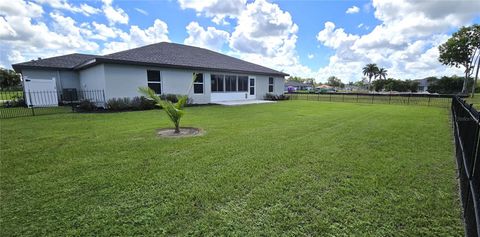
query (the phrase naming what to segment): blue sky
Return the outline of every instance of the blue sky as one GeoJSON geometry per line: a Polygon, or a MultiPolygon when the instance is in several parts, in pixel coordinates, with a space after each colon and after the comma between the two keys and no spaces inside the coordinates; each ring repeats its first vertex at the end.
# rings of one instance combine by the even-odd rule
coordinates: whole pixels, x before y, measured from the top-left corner
{"type": "Polygon", "coordinates": [[[73,52],[104,54],[162,41],[168,41],[204,47],[303,77],[312,77],[322,82],[329,76],[334,75],[346,82],[361,80],[361,67],[367,63],[375,63],[386,68],[392,77],[406,79],[456,74],[461,74],[462,69],[452,69],[438,63],[438,46],[461,26],[480,22],[480,1],[421,1],[375,0],[371,1],[261,0],[175,0],[163,1],[101,0],[79,1],[51,0],[17,0],[13,1],[0,1],[0,65],[7,68],[13,63],[24,61],[39,57],[47,57],[73,52]]]}

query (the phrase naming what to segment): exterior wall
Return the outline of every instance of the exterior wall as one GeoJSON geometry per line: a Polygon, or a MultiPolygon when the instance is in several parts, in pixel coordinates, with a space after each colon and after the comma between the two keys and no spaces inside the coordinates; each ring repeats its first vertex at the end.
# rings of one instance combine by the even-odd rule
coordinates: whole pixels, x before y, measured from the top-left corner
{"type": "Polygon", "coordinates": [[[59,71],[60,77],[60,81],[61,87],[62,89],[69,88],[74,88],[78,90],[80,90],[80,86],[79,73],[74,71],[59,71]]]}
{"type": "Polygon", "coordinates": [[[105,93],[106,99],[129,97],[139,96],[138,87],[147,87],[147,73],[145,68],[140,66],[119,65],[109,64],[105,64],[105,93]]]}
{"type": "Polygon", "coordinates": [[[274,94],[276,95],[280,95],[284,93],[284,78],[280,77],[274,77],[274,84],[273,92],[268,92],[269,86],[269,77],[267,76],[256,76],[256,86],[257,84],[256,91],[256,99],[260,100],[264,99],[264,96],[268,93],[274,94]]]}
{"type": "Polygon", "coordinates": [[[82,90],[90,91],[91,90],[104,90],[106,89],[105,84],[105,71],[104,66],[102,63],[101,65],[97,65],[93,67],[82,70],[81,70],[79,74],[80,88],[82,90]]]}
{"type": "Polygon", "coordinates": [[[147,70],[156,70],[160,71],[162,94],[171,94],[188,95],[193,101],[193,103],[210,103],[210,80],[206,80],[210,78],[210,74],[202,71],[195,71],[195,72],[204,74],[204,94],[193,94],[193,75],[194,71],[189,70],[169,69],[155,67],[139,66],[127,65],[105,64],[105,88],[106,99],[128,97],[133,97],[142,95],[138,91],[138,87],[147,87],[147,70]]]}
{"type": "MultiPolygon", "coordinates": [[[[84,89],[86,83],[94,83],[87,89],[99,89],[104,88],[106,100],[113,98],[133,97],[142,95],[138,91],[138,87],[147,87],[147,70],[156,70],[160,71],[162,94],[174,94],[187,95],[191,98],[193,103],[204,104],[217,101],[236,100],[245,100],[245,95],[249,92],[227,92],[219,93],[211,92],[211,82],[210,78],[211,74],[229,74],[222,72],[216,72],[198,71],[179,69],[163,68],[131,65],[103,64],[81,71],[80,76],[80,86],[84,89]],[[194,72],[199,73],[203,73],[204,79],[204,89],[203,94],[194,94],[192,77],[194,72]]],[[[255,99],[263,99],[268,90],[268,76],[250,75],[256,78],[256,92],[255,99]]],[[[279,95],[283,93],[284,79],[280,77],[276,77],[274,83],[274,94],[279,95]]],[[[238,75],[233,72],[232,75],[238,75]]]]}
{"type": "MultiPolygon", "coordinates": [[[[26,69],[21,71],[24,78],[39,79],[47,79],[56,78],[58,91],[67,88],[74,88],[85,91],[100,90],[104,90],[106,99],[141,96],[137,88],[147,86],[147,70],[157,70],[161,72],[162,89],[162,93],[167,94],[177,94],[188,95],[193,101],[193,103],[204,104],[217,101],[238,100],[246,100],[246,95],[250,92],[229,92],[211,93],[211,82],[210,78],[211,74],[230,74],[223,72],[213,72],[151,67],[141,66],[110,64],[101,64],[77,72],[73,71],[39,70],[26,69]],[[194,72],[204,74],[204,89],[203,94],[194,94],[192,76],[194,72]]],[[[259,99],[263,99],[268,90],[268,76],[252,75],[248,75],[256,78],[256,89],[254,98],[259,99]]],[[[283,93],[284,87],[284,78],[280,77],[275,77],[274,82],[274,94],[279,95],[283,93]]],[[[235,73],[231,73],[231,75],[240,75],[235,73]]]]}
{"type": "Polygon", "coordinates": [[[79,76],[78,72],[72,71],[45,70],[33,69],[23,69],[21,73],[24,79],[28,78],[33,79],[50,79],[55,78],[57,84],[56,86],[57,90],[61,90],[65,88],[73,88],[80,89],[79,76]]]}
{"type": "Polygon", "coordinates": [[[211,102],[210,98],[211,94],[210,73],[209,72],[188,70],[174,69],[159,69],[161,73],[162,83],[162,92],[168,94],[179,94],[186,95],[193,100],[193,103],[200,104],[205,104],[211,102]],[[193,83],[193,76],[194,71],[196,73],[203,73],[204,79],[203,89],[203,94],[194,94],[193,83]]]}
{"type": "Polygon", "coordinates": [[[283,77],[275,77],[274,80],[274,91],[273,93],[277,95],[282,95],[284,92],[285,78],[283,77]]]}

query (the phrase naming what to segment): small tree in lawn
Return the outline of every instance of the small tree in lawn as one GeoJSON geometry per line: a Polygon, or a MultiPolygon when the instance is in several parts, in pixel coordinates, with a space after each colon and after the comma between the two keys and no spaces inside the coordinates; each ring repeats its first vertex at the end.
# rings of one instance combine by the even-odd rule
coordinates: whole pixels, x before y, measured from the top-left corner
{"type": "MultiPolygon", "coordinates": [[[[183,109],[184,105],[188,102],[188,96],[180,96],[177,102],[173,103],[168,100],[164,100],[159,96],[151,89],[147,87],[140,87],[138,91],[146,96],[146,97],[155,101],[157,106],[161,107],[165,111],[175,127],[175,133],[180,133],[180,121],[184,114],[185,113],[183,109]]],[[[194,73],[192,83],[187,93],[188,95],[198,74],[194,73]]]]}
{"type": "Polygon", "coordinates": [[[462,27],[459,31],[454,33],[446,42],[439,46],[439,61],[443,64],[457,67],[464,66],[465,77],[462,89],[462,93],[465,94],[467,93],[468,78],[471,76],[476,66],[478,67],[480,63],[480,25],[476,24],[468,27],[462,27]]]}

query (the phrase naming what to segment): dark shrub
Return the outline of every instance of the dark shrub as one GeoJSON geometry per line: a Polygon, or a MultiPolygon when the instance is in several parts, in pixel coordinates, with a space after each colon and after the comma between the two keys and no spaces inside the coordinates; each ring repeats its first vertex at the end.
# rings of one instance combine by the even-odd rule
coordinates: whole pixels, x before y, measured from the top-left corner
{"type": "MultiPolygon", "coordinates": [[[[149,110],[157,108],[156,102],[143,96],[135,97],[131,98],[127,97],[123,98],[113,98],[107,101],[106,108],[111,111],[116,111],[139,110],[149,110]]],[[[174,103],[178,102],[178,98],[177,95],[171,94],[159,96],[164,100],[168,100],[174,103]]],[[[187,101],[187,103],[191,103],[190,97],[187,101]]]]}
{"type": "Polygon", "coordinates": [[[131,109],[131,99],[127,97],[123,98],[113,98],[108,100],[107,103],[107,109],[113,111],[123,111],[131,109]]]}
{"type": "Polygon", "coordinates": [[[179,102],[178,101],[178,96],[174,94],[163,94],[160,96],[162,100],[167,100],[172,102],[173,103],[179,102]]]}
{"type": "Polygon", "coordinates": [[[156,107],[156,102],[147,98],[143,96],[139,97],[134,97],[131,101],[131,106],[132,110],[148,110],[155,109],[156,107]]]}
{"type": "Polygon", "coordinates": [[[82,100],[77,107],[78,111],[85,112],[87,112],[96,111],[98,108],[95,103],[87,99],[83,100],[82,100]]]}
{"type": "Polygon", "coordinates": [[[25,107],[26,105],[24,97],[19,95],[15,95],[10,98],[12,99],[7,101],[3,104],[4,106],[5,107],[25,107]]]}
{"type": "Polygon", "coordinates": [[[287,95],[283,95],[285,94],[280,95],[276,95],[269,93],[267,93],[264,97],[265,100],[275,101],[284,100],[288,100],[291,98],[287,95]]]}

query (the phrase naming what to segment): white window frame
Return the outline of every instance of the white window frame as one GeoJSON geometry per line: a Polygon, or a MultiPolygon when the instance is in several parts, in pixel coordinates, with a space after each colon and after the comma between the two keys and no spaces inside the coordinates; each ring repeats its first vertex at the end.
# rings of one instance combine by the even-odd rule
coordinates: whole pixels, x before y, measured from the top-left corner
{"type": "Polygon", "coordinates": [[[160,70],[154,69],[147,69],[147,87],[150,88],[148,85],[149,84],[160,84],[160,89],[161,93],[159,94],[157,94],[155,91],[156,95],[159,95],[160,95],[164,93],[163,86],[162,76],[162,72],[160,70]],[[158,71],[159,73],[160,80],[158,81],[150,81],[148,77],[148,71],[158,71]]]}
{"type": "Polygon", "coordinates": [[[273,77],[269,77],[268,80],[269,80],[268,85],[268,89],[269,93],[273,93],[274,91],[275,78],[273,77]],[[272,91],[270,91],[270,86],[272,87],[272,91]],[[272,83],[270,83],[270,79],[272,79],[272,83]]]}
{"type": "Polygon", "coordinates": [[[202,82],[198,82],[194,81],[193,84],[194,84],[193,89],[193,93],[196,94],[201,95],[199,94],[204,94],[205,92],[205,73],[201,72],[196,72],[193,74],[202,74],[203,79],[202,82]],[[202,93],[196,93],[195,90],[195,85],[199,85],[200,83],[202,86],[202,93]]]}

